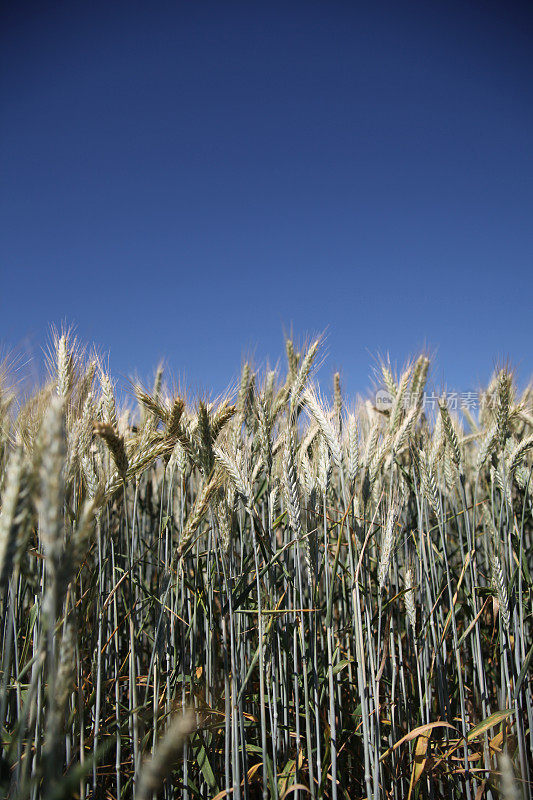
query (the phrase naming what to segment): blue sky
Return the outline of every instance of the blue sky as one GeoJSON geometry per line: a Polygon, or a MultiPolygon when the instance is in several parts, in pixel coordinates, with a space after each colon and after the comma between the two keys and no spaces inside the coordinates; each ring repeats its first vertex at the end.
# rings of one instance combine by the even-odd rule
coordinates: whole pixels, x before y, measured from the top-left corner
{"type": "Polygon", "coordinates": [[[496,360],[509,357],[523,380],[533,371],[531,330],[533,234],[533,14],[525,4],[492,2],[307,2],[83,3],[71,1],[46,4],[14,3],[5,10],[1,36],[0,205],[0,341],[4,348],[38,359],[51,324],[72,323],[80,339],[110,353],[110,366],[117,376],[148,375],[161,357],[194,388],[220,391],[237,376],[242,357],[253,353],[258,363],[281,356],[284,330],[291,328],[298,339],[327,330],[324,382],[340,367],[348,392],[366,389],[376,354],[389,352],[398,365],[425,345],[436,355],[435,383],[467,391],[487,378],[496,360]]]}

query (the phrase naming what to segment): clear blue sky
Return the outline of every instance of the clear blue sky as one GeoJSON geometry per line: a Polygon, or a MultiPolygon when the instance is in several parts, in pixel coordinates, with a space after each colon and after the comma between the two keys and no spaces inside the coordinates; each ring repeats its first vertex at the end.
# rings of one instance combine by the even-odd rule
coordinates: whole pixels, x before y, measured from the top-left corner
{"type": "Polygon", "coordinates": [[[298,337],[327,329],[325,380],[340,366],[349,392],[366,388],[376,352],[389,352],[399,364],[425,344],[438,354],[436,378],[465,391],[487,376],[497,358],[510,357],[524,379],[532,372],[533,172],[533,12],[526,4],[495,2],[157,2],[69,2],[4,4],[0,49],[1,71],[0,339],[2,346],[38,356],[51,324],[73,323],[80,338],[109,351],[113,373],[147,375],[160,357],[195,387],[220,390],[236,376],[243,355],[254,353],[258,363],[281,354],[283,331],[291,326],[298,337]]]}

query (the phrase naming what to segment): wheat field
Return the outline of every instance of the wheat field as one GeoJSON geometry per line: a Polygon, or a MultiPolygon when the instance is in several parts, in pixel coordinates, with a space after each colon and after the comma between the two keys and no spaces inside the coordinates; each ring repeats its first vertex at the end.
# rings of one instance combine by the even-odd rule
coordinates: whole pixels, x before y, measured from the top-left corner
{"type": "Polygon", "coordinates": [[[533,734],[532,629],[533,387],[518,393],[511,371],[503,365],[469,405],[455,409],[444,394],[428,407],[426,389],[431,360],[423,353],[396,375],[386,358],[376,370],[374,392],[351,399],[342,395],[339,375],[322,395],[314,378],[324,348],[320,338],[300,348],[287,339],[285,368],[257,370],[245,362],[236,390],[216,399],[194,397],[171,383],[159,367],[152,388],[134,384],[124,404],[118,404],[114,382],[103,363],[66,333],[56,335],[48,360],[48,379],[29,394],[21,393],[7,365],[0,372],[1,796],[22,799],[156,798],[394,799],[531,797],[533,734]]]}

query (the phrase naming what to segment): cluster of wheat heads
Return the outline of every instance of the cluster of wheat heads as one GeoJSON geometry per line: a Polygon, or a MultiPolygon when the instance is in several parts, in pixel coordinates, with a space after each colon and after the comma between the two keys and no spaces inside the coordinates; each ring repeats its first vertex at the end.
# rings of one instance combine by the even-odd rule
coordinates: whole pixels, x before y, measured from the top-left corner
{"type": "Polygon", "coordinates": [[[101,363],[84,356],[66,334],[56,338],[47,383],[23,400],[10,391],[5,373],[0,388],[0,592],[2,650],[0,667],[1,795],[16,798],[247,798],[465,798],[530,797],[533,708],[531,663],[533,390],[517,397],[511,373],[502,367],[479,395],[477,412],[456,414],[442,396],[433,415],[423,403],[430,360],[422,354],[397,377],[386,361],[381,364],[378,382],[391,402],[383,409],[364,399],[349,409],[336,376],[330,405],[312,383],[319,340],[299,352],[288,340],[286,376],[245,365],[234,399],[188,402],[184,394],[169,390],[159,369],[151,392],[135,386],[136,407],[117,408],[114,384],[101,363]]]}

